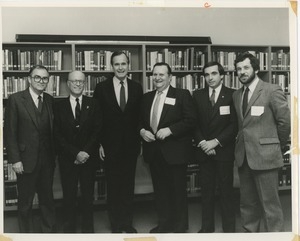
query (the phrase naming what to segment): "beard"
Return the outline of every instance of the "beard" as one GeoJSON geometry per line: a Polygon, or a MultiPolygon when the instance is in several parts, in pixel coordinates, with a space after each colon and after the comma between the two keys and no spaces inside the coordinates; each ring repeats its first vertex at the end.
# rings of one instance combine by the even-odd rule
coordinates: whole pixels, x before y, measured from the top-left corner
{"type": "Polygon", "coordinates": [[[254,70],[249,77],[245,80],[243,80],[243,77],[244,75],[239,76],[239,78],[240,82],[244,85],[250,84],[255,78],[256,76],[254,70]]]}

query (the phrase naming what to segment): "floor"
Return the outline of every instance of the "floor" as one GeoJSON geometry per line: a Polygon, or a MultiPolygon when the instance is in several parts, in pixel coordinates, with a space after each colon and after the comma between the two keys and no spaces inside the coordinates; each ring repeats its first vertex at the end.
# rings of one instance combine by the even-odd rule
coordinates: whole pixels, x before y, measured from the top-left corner
{"type": "MultiPolygon", "coordinates": [[[[137,200],[135,203],[134,226],[138,231],[140,233],[149,233],[150,229],[156,226],[156,213],[154,207],[153,201],[147,200],[137,200]]],[[[199,197],[189,198],[189,233],[197,233],[201,226],[201,198],[199,197]]],[[[105,205],[96,205],[94,213],[94,221],[95,233],[110,233],[108,217],[105,205]]],[[[291,195],[290,191],[282,191],[280,194],[281,201],[283,208],[285,220],[285,231],[290,232],[292,229],[291,212],[292,214],[291,205],[291,195]]],[[[15,211],[4,212],[4,233],[18,233],[18,225],[15,211]]],[[[241,225],[241,219],[239,213],[239,208],[238,201],[239,195],[236,191],[236,232],[243,232],[241,225]]],[[[216,222],[215,232],[222,232],[220,213],[218,206],[220,206],[216,202],[215,222],[216,222]]],[[[62,232],[61,228],[62,226],[61,208],[57,208],[57,219],[58,233],[62,232]]],[[[39,223],[37,212],[39,211],[35,209],[35,223],[39,223]]]]}

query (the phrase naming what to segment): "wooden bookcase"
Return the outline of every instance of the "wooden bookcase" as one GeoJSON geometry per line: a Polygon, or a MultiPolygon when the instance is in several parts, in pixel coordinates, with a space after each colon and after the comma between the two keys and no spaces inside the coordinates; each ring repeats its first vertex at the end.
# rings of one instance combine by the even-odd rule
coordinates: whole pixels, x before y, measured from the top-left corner
{"type": "MultiPolygon", "coordinates": [[[[52,82],[48,82],[52,87],[46,90],[57,99],[68,96],[69,92],[66,84],[68,73],[73,70],[81,70],[86,74],[87,84],[85,94],[92,95],[96,83],[104,80],[113,73],[110,67],[110,54],[115,51],[126,51],[130,57],[130,68],[129,72],[130,78],[142,84],[144,92],[152,90],[151,70],[153,65],[158,61],[167,61],[172,68],[173,76],[172,85],[178,88],[186,88],[192,91],[205,86],[205,81],[202,75],[203,65],[208,61],[214,60],[219,62],[224,66],[226,73],[224,84],[232,88],[240,88],[233,64],[234,56],[241,52],[250,51],[255,54],[261,61],[261,69],[258,76],[265,81],[281,85],[290,100],[290,81],[289,54],[290,48],[286,46],[242,46],[228,45],[194,44],[189,42],[180,44],[176,43],[154,42],[115,43],[111,41],[100,43],[91,42],[81,43],[39,43],[35,42],[29,43],[3,43],[2,47],[3,79],[3,106],[5,115],[5,107],[8,96],[27,87],[26,79],[30,65],[35,64],[44,64],[49,68],[52,82]]],[[[190,164],[187,173],[188,192],[190,196],[200,195],[199,175],[199,170],[196,164],[190,164]]],[[[95,187],[95,203],[105,203],[105,178],[103,170],[99,170],[95,187]]],[[[290,175],[291,167],[289,157],[285,155],[285,165],[279,175],[280,179],[279,188],[283,190],[291,189],[290,175]]],[[[15,190],[16,180],[8,180],[4,179],[4,210],[17,210],[14,201],[6,206],[7,196],[12,196],[11,200],[17,198],[11,192],[15,190]]],[[[59,173],[56,169],[54,188],[54,196],[59,199],[63,196],[59,186],[59,173]]],[[[4,160],[7,160],[6,154],[4,148],[4,160]]],[[[4,165],[4,172],[8,170],[4,165]]]]}

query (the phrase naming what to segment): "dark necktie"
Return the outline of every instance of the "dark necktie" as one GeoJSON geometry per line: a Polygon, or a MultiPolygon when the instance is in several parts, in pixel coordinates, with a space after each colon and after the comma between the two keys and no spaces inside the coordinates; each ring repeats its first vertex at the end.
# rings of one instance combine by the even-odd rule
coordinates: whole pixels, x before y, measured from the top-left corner
{"type": "Polygon", "coordinates": [[[80,121],[80,111],[81,113],[80,107],[79,98],[76,98],[76,102],[75,113],[75,119],[77,123],[78,125],[80,121]]]}
{"type": "Polygon", "coordinates": [[[126,103],[125,95],[125,91],[124,82],[122,81],[120,81],[121,86],[120,91],[120,107],[122,111],[124,111],[126,103]]]}
{"type": "Polygon", "coordinates": [[[158,132],[157,131],[158,123],[158,109],[161,97],[162,92],[160,91],[161,92],[157,92],[157,96],[153,106],[153,109],[151,121],[151,127],[154,133],[158,132]]]}
{"type": "Polygon", "coordinates": [[[38,111],[41,112],[42,112],[42,107],[43,103],[42,100],[42,96],[39,95],[38,98],[38,111]]]}
{"type": "Polygon", "coordinates": [[[213,88],[212,93],[210,97],[210,101],[213,108],[215,104],[215,88],[214,90],[213,88]]]}
{"type": "Polygon", "coordinates": [[[244,117],[247,108],[248,102],[248,96],[249,90],[248,86],[245,90],[244,94],[242,107],[243,115],[244,117]]]}

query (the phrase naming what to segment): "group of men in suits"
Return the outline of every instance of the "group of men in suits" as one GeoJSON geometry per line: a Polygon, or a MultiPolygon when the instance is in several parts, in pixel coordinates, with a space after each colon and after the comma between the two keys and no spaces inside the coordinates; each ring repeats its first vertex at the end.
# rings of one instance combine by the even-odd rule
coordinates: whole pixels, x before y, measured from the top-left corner
{"type": "Polygon", "coordinates": [[[188,228],[188,207],[186,187],[186,172],[188,162],[194,158],[192,143],[193,138],[196,146],[196,159],[200,162],[202,209],[202,226],[199,233],[214,232],[214,211],[215,187],[219,185],[223,228],[223,232],[235,232],[235,210],[233,198],[233,164],[235,159],[239,169],[241,201],[240,205],[243,227],[247,232],[259,232],[261,219],[265,221],[266,231],[283,231],[283,216],[278,193],[278,169],[283,165],[282,152],[290,132],[290,115],[286,99],[280,87],[262,81],[257,75],[259,68],[259,61],[252,55],[246,52],[237,58],[235,64],[238,77],[243,87],[236,91],[226,87],[222,83],[225,73],[223,68],[218,62],[208,62],[202,70],[207,84],[205,88],[194,92],[193,96],[186,90],[171,87],[172,71],[168,63],[158,63],[154,65],[152,73],[155,90],[143,95],[141,85],[127,77],[129,64],[128,56],[122,52],[114,52],[111,58],[111,63],[114,74],[112,78],[97,85],[92,98],[83,95],[85,76],[80,70],[69,73],[67,83],[70,90],[70,96],[60,101],[53,107],[53,98],[43,92],[49,80],[49,73],[44,66],[34,66],[29,73],[29,89],[9,96],[5,117],[5,137],[9,160],[17,174],[19,227],[21,232],[32,232],[32,203],[34,192],[38,192],[43,232],[55,232],[55,212],[52,189],[53,175],[56,151],[60,167],[63,192],[63,203],[65,214],[64,232],[76,232],[76,210],[78,182],[80,183],[82,217],[81,222],[81,232],[94,232],[93,215],[93,186],[99,157],[103,160],[107,179],[107,203],[112,233],[137,233],[133,225],[133,209],[134,181],[137,157],[140,151],[140,141],[142,140],[143,155],[150,168],[158,217],[158,225],[149,231],[153,233],[185,233],[188,228]]]}

